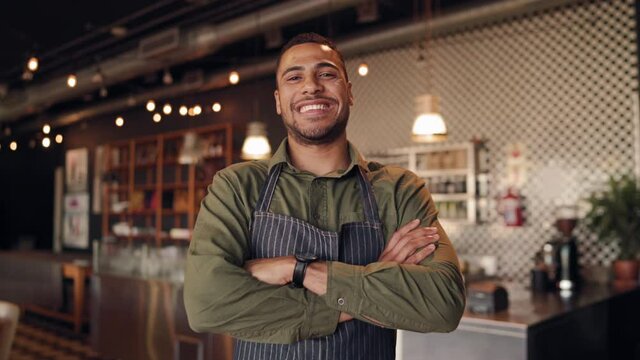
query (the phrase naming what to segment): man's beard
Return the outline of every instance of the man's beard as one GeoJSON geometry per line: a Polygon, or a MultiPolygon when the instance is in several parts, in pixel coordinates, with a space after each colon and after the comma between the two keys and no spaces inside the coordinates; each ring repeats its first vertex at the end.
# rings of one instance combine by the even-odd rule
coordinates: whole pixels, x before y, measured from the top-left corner
{"type": "Polygon", "coordinates": [[[290,122],[285,120],[283,121],[288,130],[288,133],[294,137],[298,143],[305,145],[321,145],[330,143],[334,141],[344,134],[348,122],[349,114],[349,108],[345,107],[337,116],[335,122],[331,125],[324,127],[313,127],[309,129],[300,129],[295,119],[290,122]]]}

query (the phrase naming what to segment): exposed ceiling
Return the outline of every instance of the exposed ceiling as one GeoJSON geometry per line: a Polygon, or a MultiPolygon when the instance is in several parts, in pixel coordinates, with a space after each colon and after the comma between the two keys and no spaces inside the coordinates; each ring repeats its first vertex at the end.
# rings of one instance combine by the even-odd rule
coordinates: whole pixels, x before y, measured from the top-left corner
{"type": "MultiPolygon", "coordinates": [[[[28,98],[33,89],[51,89],[51,82],[81,69],[95,69],[124,53],[137,51],[140,41],[167,29],[178,28],[184,37],[183,30],[229,23],[235,19],[274,7],[300,3],[300,1],[252,0],[132,0],[107,2],[62,0],[56,1],[24,0],[19,2],[7,1],[0,2],[0,39],[3,45],[0,51],[0,111],[28,98]],[[35,55],[39,58],[39,68],[31,81],[22,79],[28,57],[35,55]]],[[[139,71],[125,79],[111,79],[105,74],[100,86],[94,86],[85,91],[80,89],[71,95],[46,102],[0,118],[0,124],[11,125],[32,120],[40,116],[50,116],[89,106],[94,106],[115,97],[122,97],[162,86],[166,69],[176,83],[197,69],[208,72],[253,63],[258,58],[276,54],[280,45],[269,46],[264,31],[237,37],[220,47],[174,61],[170,65],[149,71],[139,71]],[[108,91],[101,94],[102,86],[108,91]]],[[[284,41],[299,32],[315,31],[338,39],[367,32],[390,24],[415,20],[430,14],[435,15],[490,2],[486,0],[377,0],[379,17],[369,22],[359,21],[355,6],[338,7],[304,18],[294,17],[280,28],[284,41]]],[[[68,91],[62,82],[59,91],[68,91]]],[[[315,0],[320,4],[334,2],[315,0]]]]}

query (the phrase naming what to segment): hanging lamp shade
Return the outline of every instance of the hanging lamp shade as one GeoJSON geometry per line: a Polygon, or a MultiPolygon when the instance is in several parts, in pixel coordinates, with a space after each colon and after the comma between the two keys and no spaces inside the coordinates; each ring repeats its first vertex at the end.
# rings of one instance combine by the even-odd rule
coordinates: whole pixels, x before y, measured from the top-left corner
{"type": "Polygon", "coordinates": [[[242,158],[246,160],[261,160],[270,158],[271,154],[271,147],[268,141],[267,136],[266,127],[264,123],[260,122],[250,122],[247,127],[247,136],[244,141],[242,148],[242,158]]]}
{"type": "Polygon", "coordinates": [[[432,95],[424,95],[416,97],[416,111],[417,115],[412,128],[412,140],[416,142],[435,142],[447,140],[447,129],[444,120],[439,111],[439,97],[432,95]]]}

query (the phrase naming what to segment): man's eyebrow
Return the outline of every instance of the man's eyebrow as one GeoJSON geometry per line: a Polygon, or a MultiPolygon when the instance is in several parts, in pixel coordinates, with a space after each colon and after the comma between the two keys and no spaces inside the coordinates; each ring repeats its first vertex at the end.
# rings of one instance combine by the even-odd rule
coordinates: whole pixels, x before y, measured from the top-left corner
{"type": "Polygon", "coordinates": [[[281,77],[283,77],[288,73],[294,71],[299,71],[305,69],[301,66],[294,66],[287,68],[283,73],[281,77]]]}
{"type": "MultiPolygon", "coordinates": [[[[328,62],[321,62],[313,66],[317,69],[325,67],[329,67],[339,71],[340,70],[335,64],[328,62]]],[[[287,73],[295,71],[299,71],[304,70],[303,66],[296,65],[298,66],[293,66],[288,68],[282,73],[281,77],[284,77],[287,73]]]]}

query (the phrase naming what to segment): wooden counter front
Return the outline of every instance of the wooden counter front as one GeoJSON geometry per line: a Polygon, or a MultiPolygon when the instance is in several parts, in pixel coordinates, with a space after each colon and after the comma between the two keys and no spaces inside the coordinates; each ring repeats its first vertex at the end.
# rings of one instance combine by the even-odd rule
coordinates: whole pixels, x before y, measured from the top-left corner
{"type": "Polygon", "coordinates": [[[91,320],[91,344],[94,349],[105,356],[126,360],[149,359],[187,359],[228,360],[232,359],[233,342],[232,338],[224,335],[208,334],[199,334],[191,331],[188,325],[182,297],[182,284],[170,282],[165,280],[147,279],[107,274],[94,274],[91,283],[91,299],[92,303],[91,320]]]}

